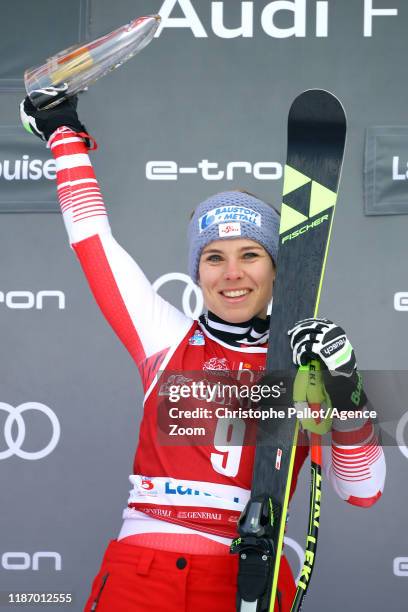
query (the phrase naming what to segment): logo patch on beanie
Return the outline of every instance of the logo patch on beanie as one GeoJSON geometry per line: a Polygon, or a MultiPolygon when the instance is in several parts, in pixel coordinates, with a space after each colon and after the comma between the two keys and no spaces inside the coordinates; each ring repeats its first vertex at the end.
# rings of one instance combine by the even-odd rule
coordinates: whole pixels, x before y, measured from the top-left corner
{"type": "Polygon", "coordinates": [[[230,223],[220,223],[218,226],[219,232],[219,236],[221,237],[225,237],[240,236],[241,234],[241,224],[238,222],[232,222],[230,223]]]}
{"type": "Polygon", "coordinates": [[[212,209],[203,215],[198,220],[200,234],[201,233],[214,224],[218,224],[222,223],[227,224],[231,224],[231,222],[243,222],[250,223],[259,227],[262,225],[261,221],[262,219],[261,214],[249,208],[237,206],[225,206],[212,209]]]}

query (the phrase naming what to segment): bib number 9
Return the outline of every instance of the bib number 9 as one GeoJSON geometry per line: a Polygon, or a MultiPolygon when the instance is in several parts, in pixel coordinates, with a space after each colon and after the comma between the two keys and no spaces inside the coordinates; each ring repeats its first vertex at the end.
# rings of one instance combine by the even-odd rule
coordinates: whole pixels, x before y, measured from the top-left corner
{"type": "Polygon", "coordinates": [[[214,436],[214,447],[218,452],[211,453],[211,461],[213,469],[217,472],[226,476],[234,477],[238,474],[242,451],[242,446],[245,435],[245,422],[241,419],[233,419],[221,418],[218,421],[214,436]]]}

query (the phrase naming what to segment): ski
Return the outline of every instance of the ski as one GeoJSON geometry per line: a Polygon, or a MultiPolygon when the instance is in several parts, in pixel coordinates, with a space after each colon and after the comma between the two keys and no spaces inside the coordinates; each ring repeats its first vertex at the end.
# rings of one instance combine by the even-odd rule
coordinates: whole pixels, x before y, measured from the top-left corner
{"type": "MultiPolygon", "coordinates": [[[[345,144],[346,118],[341,104],[336,97],[327,91],[315,89],[303,92],[293,101],[288,118],[288,142],[281,213],[279,249],[270,328],[270,335],[265,374],[296,372],[286,332],[299,320],[317,316],[328,250],[345,144]]],[[[297,418],[267,420],[259,427],[257,441],[250,500],[240,518],[238,526],[239,537],[232,542],[231,551],[239,554],[237,612],[273,612],[281,608],[277,586],[299,428],[297,418]]],[[[299,610],[310,580],[317,541],[320,509],[321,457],[319,434],[311,434],[311,459],[312,479],[309,521],[305,561],[291,610],[299,610]]],[[[318,376],[318,364],[313,362],[308,367],[311,376],[318,376]]],[[[288,405],[293,399],[292,388],[288,388],[286,398],[288,405]]]]}

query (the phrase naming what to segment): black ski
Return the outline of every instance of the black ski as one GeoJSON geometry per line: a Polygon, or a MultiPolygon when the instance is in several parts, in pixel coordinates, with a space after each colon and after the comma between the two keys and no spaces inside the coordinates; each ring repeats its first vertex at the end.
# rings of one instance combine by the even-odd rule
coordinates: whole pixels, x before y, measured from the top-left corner
{"type": "MultiPolygon", "coordinates": [[[[287,331],[299,320],[317,315],[328,249],[345,143],[346,120],[343,108],[335,96],[323,90],[308,90],[297,97],[291,107],[288,119],[288,150],[284,178],[283,201],[281,212],[280,239],[266,369],[267,373],[296,370],[293,364],[287,331]]],[[[277,600],[277,584],[298,433],[298,421],[292,418],[264,421],[258,435],[250,501],[241,516],[238,528],[239,536],[232,544],[231,551],[239,553],[239,568],[237,606],[239,612],[273,612],[277,600]]],[[[311,510],[307,543],[307,555],[292,610],[299,610],[311,576],[317,537],[320,496],[320,469],[319,436],[312,435],[312,471],[311,510]]],[[[292,402],[292,390],[288,389],[287,401],[292,402]]]]}

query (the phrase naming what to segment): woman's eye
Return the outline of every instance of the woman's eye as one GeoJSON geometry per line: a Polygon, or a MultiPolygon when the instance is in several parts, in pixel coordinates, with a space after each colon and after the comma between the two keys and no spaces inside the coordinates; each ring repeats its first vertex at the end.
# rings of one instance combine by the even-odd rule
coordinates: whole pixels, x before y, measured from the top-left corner
{"type": "Polygon", "coordinates": [[[207,257],[206,261],[213,262],[217,262],[221,261],[221,259],[220,255],[212,254],[207,257]]]}
{"type": "Polygon", "coordinates": [[[244,258],[249,259],[255,258],[258,257],[258,254],[254,252],[247,252],[244,254],[244,258]]]}

